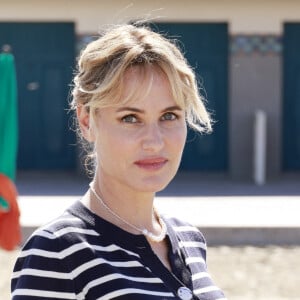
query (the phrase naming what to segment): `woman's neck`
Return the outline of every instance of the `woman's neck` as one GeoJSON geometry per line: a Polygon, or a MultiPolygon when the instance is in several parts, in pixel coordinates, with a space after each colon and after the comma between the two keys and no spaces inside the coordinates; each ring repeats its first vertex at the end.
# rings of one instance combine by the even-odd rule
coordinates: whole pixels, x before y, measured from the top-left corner
{"type": "Polygon", "coordinates": [[[94,191],[89,190],[85,197],[84,203],[94,212],[101,217],[123,229],[135,234],[141,233],[133,227],[135,227],[141,230],[146,229],[156,235],[159,235],[161,231],[161,227],[154,213],[153,204],[155,193],[143,192],[136,191],[129,188],[118,183],[107,183],[103,180],[96,177],[91,184],[94,191]]]}

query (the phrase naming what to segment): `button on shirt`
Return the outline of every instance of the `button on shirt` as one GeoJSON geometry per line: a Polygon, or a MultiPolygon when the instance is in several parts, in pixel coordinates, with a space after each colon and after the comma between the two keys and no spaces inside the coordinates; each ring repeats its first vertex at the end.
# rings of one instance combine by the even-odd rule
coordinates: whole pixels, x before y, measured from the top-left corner
{"type": "Polygon", "coordinates": [[[193,295],[191,290],[185,287],[180,287],[177,292],[177,296],[178,295],[180,299],[185,300],[191,300],[193,299],[193,295]]]}

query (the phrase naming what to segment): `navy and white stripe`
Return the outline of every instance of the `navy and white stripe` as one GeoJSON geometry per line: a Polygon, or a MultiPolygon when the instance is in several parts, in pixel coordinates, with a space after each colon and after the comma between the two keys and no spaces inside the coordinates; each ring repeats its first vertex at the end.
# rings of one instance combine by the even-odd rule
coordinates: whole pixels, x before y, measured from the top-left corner
{"type": "Polygon", "coordinates": [[[102,219],[92,213],[78,201],[66,211],[63,215],[47,225],[37,230],[28,241],[22,250],[15,265],[11,283],[13,300],[26,299],[83,299],[107,299],[156,300],[178,299],[177,292],[179,287],[186,286],[194,292],[194,299],[213,300],[225,299],[224,295],[213,283],[206,267],[206,243],[201,233],[195,228],[176,219],[165,218],[168,230],[171,264],[173,273],[169,272],[159,260],[143,235],[133,235],[102,219]]]}

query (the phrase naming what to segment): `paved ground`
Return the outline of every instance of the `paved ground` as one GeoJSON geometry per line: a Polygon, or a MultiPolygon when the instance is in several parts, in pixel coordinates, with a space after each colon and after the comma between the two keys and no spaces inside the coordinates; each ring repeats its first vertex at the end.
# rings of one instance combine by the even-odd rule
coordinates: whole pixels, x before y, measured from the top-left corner
{"type": "MultiPolygon", "coordinates": [[[[221,176],[206,176],[195,174],[183,174],[177,178],[166,190],[158,195],[157,204],[163,212],[178,215],[203,229],[206,234],[209,244],[208,261],[210,271],[216,283],[224,289],[229,300],[287,300],[300,299],[300,220],[298,216],[300,209],[300,182],[298,176],[286,177],[261,187],[257,187],[251,183],[232,182],[221,176]]],[[[87,187],[88,180],[67,173],[63,174],[51,174],[19,174],[17,183],[20,196],[20,205],[22,213],[22,222],[24,233],[29,234],[34,228],[55,216],[84,192],[87,187]]],[[[0,300],[9,300],[9,280],[12,267],[18,250],[11,252],[0,251],[0,300]]]]}

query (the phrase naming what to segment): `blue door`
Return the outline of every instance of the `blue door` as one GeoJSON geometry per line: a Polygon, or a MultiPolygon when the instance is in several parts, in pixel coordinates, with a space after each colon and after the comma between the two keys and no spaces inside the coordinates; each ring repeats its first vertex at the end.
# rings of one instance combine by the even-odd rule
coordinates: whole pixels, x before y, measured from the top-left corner
{"type": "Polygon", "coordinates": [[[188,137],[181,166],[181,170],[190,171],[227,171],[228,163],[228,69],[228,33],[227,24],[223,23],[159,23],[154,25],[154,28],[170,37],[178,40],[185,55],[197,74],[198,81],[205,89],[200,91],[208,101],[207,106],[210,112],[213,112],[213,119],[216,121],[213,133],[209,135],[200,135],[191,130],[188,133],[188,137]]]}
{"type": "Polygon", "coordinates": [[[283,163],[282,161],[283,170],[290,171],[300,170],[300,54],[300,23],[287,23],[284,27],[284,34],[283,43],[284,47],[283,58],[283,82],[284,86],[283,99],[283,133],[282,137],[283,147],[283,163]]]}
{"type": "Polygon", "coordinates": [[[67,112],[69,91],[75,58],[75,32],[73,23],[0,23],[0,45],[9,44],[15,57],[18,84],[19,136],[18,169],[28,169],[32,170],[47,169],[72,169],[76,167],[75,152],[75,134],[70,129],[69,116],[67,112]]]}

